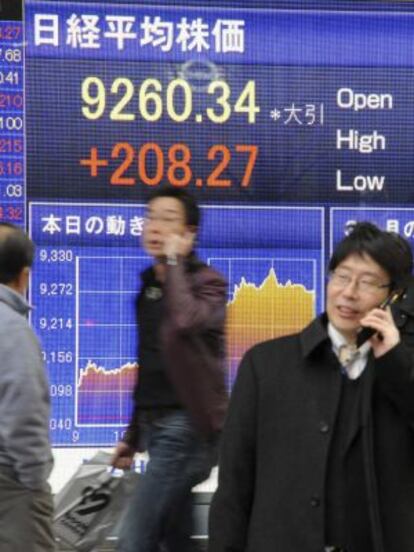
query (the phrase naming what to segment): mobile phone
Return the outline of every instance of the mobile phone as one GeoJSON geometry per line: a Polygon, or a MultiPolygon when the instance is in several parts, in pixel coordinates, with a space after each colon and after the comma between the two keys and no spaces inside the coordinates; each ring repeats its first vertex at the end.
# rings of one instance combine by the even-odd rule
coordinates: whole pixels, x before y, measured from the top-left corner
{"type": "MultiPolygon", "coordinates": [[[[356,343],[357,348],[361,347],[365,342],[373,336],[377,332],[373,328],[367,327],[362,327],[357,334],[356,343]]],[[[378,308],[385,310],[388,306],[393,304],[399,300],[402,296],[405,290],[403,289],[393,291],[381,304],[380,304],[378,308]]]]}

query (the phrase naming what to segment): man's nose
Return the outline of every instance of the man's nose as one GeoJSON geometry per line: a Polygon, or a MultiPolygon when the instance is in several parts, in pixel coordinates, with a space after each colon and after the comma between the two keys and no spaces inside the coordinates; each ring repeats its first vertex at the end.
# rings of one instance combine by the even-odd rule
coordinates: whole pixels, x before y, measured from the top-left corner
{"type": "Polygon", "coordinates": [[[351,279],[342,290],[342,293],[349,296],[355,296],[358,292],[359,288],[357,279],[351,279]]]}
{"type": "Polygon", "coordinates": [[[160,220],[156,219],[151,219],[153,220],[148,220],[146,224],[147,225],[147,229],[151,231],[152,232],[160,233],[162,231],[163,227],[162,223],[160,220]]]}

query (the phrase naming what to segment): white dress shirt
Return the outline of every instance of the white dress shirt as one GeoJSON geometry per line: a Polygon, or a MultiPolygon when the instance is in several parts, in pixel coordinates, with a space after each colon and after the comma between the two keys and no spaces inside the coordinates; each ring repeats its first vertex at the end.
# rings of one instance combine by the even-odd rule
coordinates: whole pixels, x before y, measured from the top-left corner
{"type": "Polygon", "coordinates": [[[369,342],[365,342],[358,350],[355,344],[348,343],[344,336],[329,322],[327,328],[328,334],[331,340],[333,350],[340,362],[348,378],[354,380],[361,376],[366,366],[371,346],[369,342]]]}

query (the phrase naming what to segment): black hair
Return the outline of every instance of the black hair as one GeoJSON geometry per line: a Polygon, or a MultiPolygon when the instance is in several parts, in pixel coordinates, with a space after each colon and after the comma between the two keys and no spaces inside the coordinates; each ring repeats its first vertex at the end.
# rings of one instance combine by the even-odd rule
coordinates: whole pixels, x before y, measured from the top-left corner
{"type": "Polygon", "coordinates": [[[0,284],[8,284],[14,281],[25,267],[31,267],[33,262],[35,248],[33,243],[24,231],[12,224],[4,222],[0,224],[0,284]]]}
{"type": "Polygon", "coordinates": [[[198,228],[201,216],[199,207],[193,195],[192,195],[186,190],[181,188],[167,187],[162,187],[152,193],[149,197],[148,202],[150,202],[157,198],[166,197],[173,198],[179,201],[183,205],[185,213],[186,224],[198,228]]]}
{"type": "Polygon", "coordinates": [[[411,248],[408,242],[397,233],[380,230],[377,226],[369,222],[360,222],[351,226],[349,234],[337,245],[329,262],[329,271],[335,270],[339,264],[352,254],[356,254],[362,256],[366,255],[372,258],[381,268],[387,272],[391,280],[391,289],[405,287],[412,272],[413,268],[413,256],[411,248]]]}

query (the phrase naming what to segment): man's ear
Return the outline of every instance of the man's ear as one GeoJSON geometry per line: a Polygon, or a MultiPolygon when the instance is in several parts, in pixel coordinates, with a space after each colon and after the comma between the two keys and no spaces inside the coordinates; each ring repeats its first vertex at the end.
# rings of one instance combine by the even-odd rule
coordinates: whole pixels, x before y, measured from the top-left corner
{"type": "Polygon", "coordinates": [[[24,267],[19,274],[16,279],[16,287],[20,293],[24,295],[26,293],[29,281],[30,269],[29,267],[24,267]]]}

